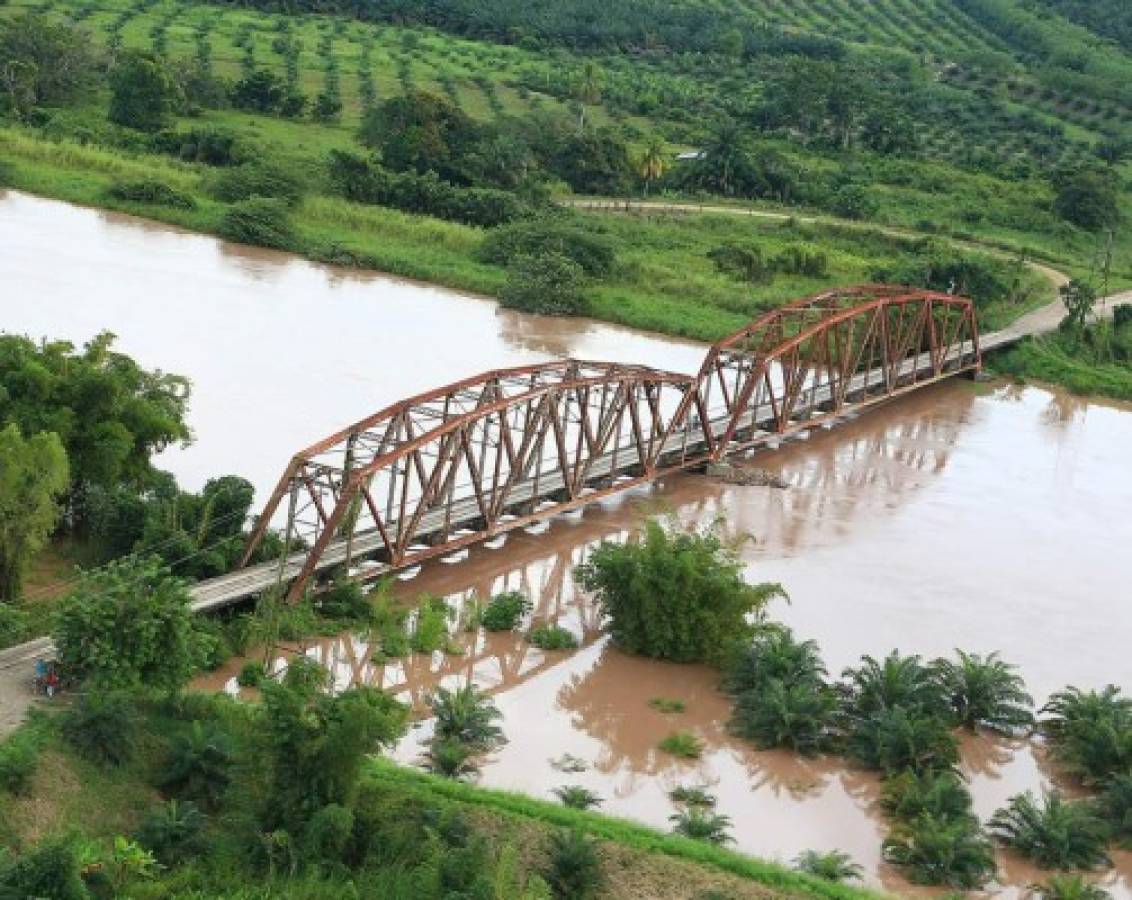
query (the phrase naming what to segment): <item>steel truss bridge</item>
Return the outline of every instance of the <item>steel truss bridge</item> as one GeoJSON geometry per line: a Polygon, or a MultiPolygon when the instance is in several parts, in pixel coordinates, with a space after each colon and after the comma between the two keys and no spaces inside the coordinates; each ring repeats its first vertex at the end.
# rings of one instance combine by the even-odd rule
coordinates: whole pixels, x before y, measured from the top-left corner
{"type": "Polygon", "coordinates": [[[289,584],[288,599],[297,600],[319,574],[331,570],[367,579],[459,551],[680,470],[693,469],[854,414],[879,403],[981,366],[980,344],[973,304],[968,298],[892,285],[867,285],[822,292],[768,312],[710,348],[698,373],[690,375],[614,363],[565,360],[487,372],[396,403],[294,455],[258,518],[237,571],[194,585],[194,609],[204,610],[230,603],[280,583],[289,584]],[[248,566],[270,525],[285,514],[284,553],[278,560],[248,566]]]}

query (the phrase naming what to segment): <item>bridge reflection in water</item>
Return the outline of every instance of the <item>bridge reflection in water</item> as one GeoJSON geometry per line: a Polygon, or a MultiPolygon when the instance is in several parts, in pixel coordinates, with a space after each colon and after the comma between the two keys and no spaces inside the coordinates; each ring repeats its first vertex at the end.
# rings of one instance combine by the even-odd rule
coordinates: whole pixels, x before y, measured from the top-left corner
{"type": "MultiPolygon", "coordinates": [[[[601,502],[556,521],[551,527],[512,531],[498,548],[477,547],[460,563],[427,562],[415,577],[394,583],[394,593],[409,601],[422,594],[444,596],[450,606],[452,641],[463,653],[414,654],[406,659],[374,663],[375,645],[369,635],[346,634],[287,647],[287,653],[300,652],[322,661],[331,672],[337,689],[355,682],[383,687],[422,710],[428,693],[439,684],[452,685],[471,681],[494,694],[527,682],[569,655],[536,649],[519,634],[469,633],[461,629],[475,603],[504,590],[519,590],[533,601],[532,622],[555,622],[570,630],[585,648],[601,638],[600,613],[587,595],[575,587],[571,572],[601,540],[625,540],[649,513],[669,514],[688,524],[706,523],[722,516],[730,529],[751,534],[756,540],[742,551],[754,559],[765,554],[790,555],[806,546],[820,546],[877,517],[899,509],[909,495],[943,472],[977,393],[968,385],[944,385],[895,401],[885,409],[758,455],[756,463],[775,472],[790,485],[786,490],[724,485],[704,477],[679,475],[601,502]]],[[[223,678],[234,691],[237,663],[233,662],[223,678]]]]}

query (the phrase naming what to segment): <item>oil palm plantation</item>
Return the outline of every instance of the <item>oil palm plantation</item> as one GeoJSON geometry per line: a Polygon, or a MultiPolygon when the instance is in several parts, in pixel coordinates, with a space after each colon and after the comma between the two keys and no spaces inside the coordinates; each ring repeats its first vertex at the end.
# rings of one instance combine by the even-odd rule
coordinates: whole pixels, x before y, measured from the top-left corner
{"type": "Polygon", "coordinates": [[[939,718],[899,706],[881,710],[867,717],[856,721],[848,738],[848,752],[864,765],[891,776],[908,770],[917,774],[946,771],[955,766],[959,761],[958,744],[947,723],[939,718]]]}
{"type": "Polygon", "coordinates": [[[779,679],[773,679],[760,688],[748,690],[737,698],[731,724],[732,729],[741,736],[753,740],[761,749],[786,748],[805,755],[812,755],[827,749],[833,738],[833,726],[837,705],[836,695],[829,687],[820,682],[805,680],[789,684],[779,679]]]}
{"type": "Polygon", "coordinates": [[[1122,696],[1119,688],[1110,685],[1100,691],[1083,691],[1073,686],[1054,694],[1040,712],[1042,716],[1040,727],[1049,740],[1058,761],[1087,784],[1102,784],[1112,776],[1132,773],[1132,698],[1122,696]]]}
{"type": "Polygon", "coordinates": [[[853,861],[849,855],[841,851],[835,850],[823,853],[808,849],[794,860],[794,869],[830,882],[837,883],[860,879],[863,873],[862,867],[853,861]]]}
{"type": "Polygon", "coordinates": [[[941,819],[926,815],[913,822],[898,826],[883,843],[884,860],[902,868],[912,882],[921,884],[946,886],[962,890],[977,890],[992,878],[996,870],[991,842],[969,822],[941,819]]]}
{"type": "Polygon", "coordinates": [[[971,794],[962,779],[954,771],[920,773],[904,772],[887,779],[882,788],[881,805],[890,816],[900,821],[913,822],[926,815],[938,820],[974,822],[971,794]]]}
{"type": "Polygon", "coordinates": [[[674,824],[674,831],[686,837],[718,845],[726,844],[733,840],[727,832],[732,823],[729,817],[696,807],[691,807],[669,817],[674,824]]]}
{"type": "Polygon", "coordinates": [[[861,667],[846,669],[843,674],[842,689],[846,696],[847,706],[851,716],[859,719],[899,707],[919,715],[943,718],[947,717],[949,706],[943,686],[934,667],[924,663],[918,655],[901,656],[897,650],[880,661],[868,655],[863,657],[861,667]]]}

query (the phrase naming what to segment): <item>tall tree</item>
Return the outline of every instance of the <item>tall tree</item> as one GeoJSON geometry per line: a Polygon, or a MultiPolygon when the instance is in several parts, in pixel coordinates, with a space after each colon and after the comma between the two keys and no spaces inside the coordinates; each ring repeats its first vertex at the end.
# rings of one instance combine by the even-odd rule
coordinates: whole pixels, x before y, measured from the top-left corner
{"type": "Polygon", "coordinates": [[[592,105],[601,101],[603,82],[603,74],[600,68],[592,61],[586,61],[576,87],[576,98],[580,104],[579,131],[585,127],[585,113],[586,105],[592,105]]]}
{"type": "Polygon", "coordinates": [[[667,167],[666,155],[664,142],[659,137],[652,137],[640,161],[640,174],[644,183],[645,193],[647,196],[650,185],[662,177],[667,167]]]}
{"type": "Polygon", "coordinates": [[[167,124],[178,104],[181,95],[179,85],[160,59],[138,52],[129,52],[120,59],[110,74],[111,96],[108,117],[111,122],[144,131],[157,131],[167,124]]]}
{"type": "Polygon", "coordinates": [[[68,484],[68,463],[63,445],[56,434],[48,432],[37,433],[25,438],[14,423],[0,430],[0,600],[13,600],[20,592],[25,570],[30,557],[43,545],[58,521],[61,511],[58,499],[66,492],[68,484]]]}
{"type": "Polygon", "coordinates": [[[70,25],[53,24],[46,17],[28,13],[0,23],[0,90],[6,98],[7,104],[17,116],[25,116],[36,106],[69,103],[85,90],[93,88],[96,82],[95,66],[96,60],[89,37],[86,33],[70,25]]]}

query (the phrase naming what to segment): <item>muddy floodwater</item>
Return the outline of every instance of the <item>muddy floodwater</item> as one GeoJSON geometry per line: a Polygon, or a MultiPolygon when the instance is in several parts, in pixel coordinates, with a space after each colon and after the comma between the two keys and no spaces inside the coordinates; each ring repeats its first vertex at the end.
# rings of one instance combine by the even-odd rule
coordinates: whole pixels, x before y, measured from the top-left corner
{"type": "MultiPolygon", "coordinates": [[[[756,539],[742,550],[750,579],[782,582],[792,597],[771,613],[821,645],[830,672],[892,649],[927,655],[997,651],[1020,668],[1039,703],[1063,685],[1132,687],[1132,595],[1127,576],[1132,536],[1132,407],[1073,398],[1056,391],[957,380],[916,393],[845,424],[760,455],[755,463],[782,476],[789,488],[736,487],[686,475],[556,520],[538,533],[515,532],[499,549],[479,547],[454,565],[435,562],[395,586],[405,598],[428,592],[448,596],[456,617],[475,599],[508,588],[524,590],[537,604],[531,619],[559,621],[582,641],[576,652],[543,653],[516,636],[453,631],[461,651],[376,664],[363,636],[347,635],[290,648],[325,660],[340,688],[354,681],[381,685],[421,708],[432,687],[472,680],[495,695],[509,743],[485,762],[479,781],[544,797],[559,784],[582,784],[604,798],[603,810],[666,828],[674,809],[666,793],[677,785],[708,785],[740,850],[788,862],[804,849],[843,849],[865,868],[869,882],[905,895],[919,894],[879,860],[887,823],[877,810],[878,781],[840,760],[761,752],[727,734],[728,705],[711,670],[632,659],[609,645],[592,604],[575,590],[569,573],[596,541],[628,535],[649,514],[662,510],[688,521],[725,520],[756,539]],[[706,745],[701,760],[679,761],[656,749],[667,733],[694,730],[706,745]],[[662,714],[647,704],[654,697],[681,699],[685,712],[662,714]],[[566,752],[584,761],[585,771],[566,774],[551,764],[566,752]]],[[[282,255],[246,250],[146,223],[9,193],[0,200],[0,329],[81,341],[103,327],[118,333],[121,348],[146,364],[184,373],[194,381],[192,420],[198,443],[168,452],[162,461],[191,487],[222,471],[249,476],[262,495],[293,450],[398,398],[480,370],[563,355],[619,359],[692,372],[703,354],[699,347],[584,321],[564,322],[503,314],[490,302],[408,282],[311,265],[282,255]]],[[[981,738],[965,741],[963,762],[980,816],[988,816],[1017,792],[1056,784],[1059,777],[1038,745],[981,738]]],[[[1017,896],[1043,874],[1002,853],[997,896],[1017,896]]],[[[1132,854],[1115,853],[1116,867],[1096,876],[1115,896],[1132,898],[1132,854]]],[[[424,715],[394,753],[408,763],[417,759],[431,727],[424,715]]],[[[236,660],[203,685],[233,688],[236,660]]]]}

